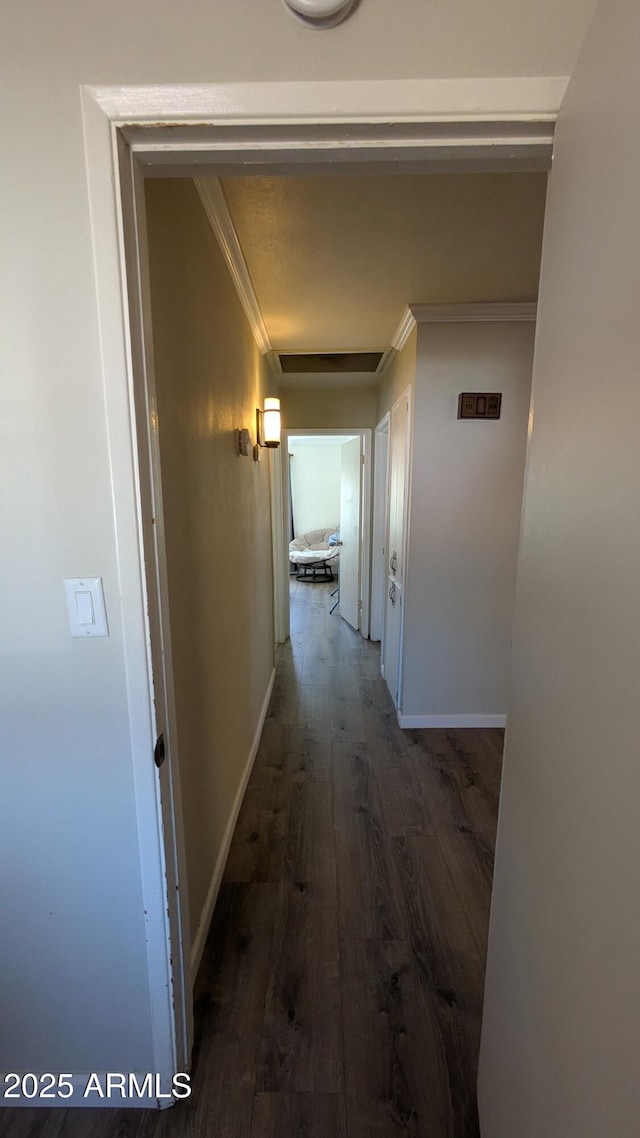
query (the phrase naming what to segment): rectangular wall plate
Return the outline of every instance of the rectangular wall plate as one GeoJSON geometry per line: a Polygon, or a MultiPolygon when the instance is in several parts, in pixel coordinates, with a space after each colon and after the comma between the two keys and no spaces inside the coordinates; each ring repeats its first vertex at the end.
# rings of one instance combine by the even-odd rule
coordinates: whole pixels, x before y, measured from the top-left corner
{"type": "Polygon", "coordinates": [[[458,419],[500,419],[502,393],[477,393],[460,393],[458,403],[458,419]]]}
{"type": "Polygon", "coordinates": [[[102,577],[65,578],[64,585],[71,636],[80,638],[93,637],[105,637],[109,635],[104,597],[102,577]]]}

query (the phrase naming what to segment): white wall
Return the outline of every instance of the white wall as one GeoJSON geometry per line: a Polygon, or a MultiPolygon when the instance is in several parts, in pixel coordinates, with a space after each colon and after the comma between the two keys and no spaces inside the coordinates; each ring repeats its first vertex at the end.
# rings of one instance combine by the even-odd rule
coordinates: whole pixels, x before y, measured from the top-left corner
{"type": "Polygon", "coordinates": [[[637,441],[640,416],[639,226],[640,142],[638,134],[640,10],[635,0],[609,0],[601,5],[560,118],[548,203],[533,387],[533,416],[520,558],[509,719],[497,848],[479,1087],[483,1138],[636,1138],[640,1115],[640,915],[638,873],[640,867],[638,701],[640,685],[640,448],[637,441]]]}
{"type": "Polygon", "coordinates": [[[405,619],[402,712],[408,716],[504,715],[507,708],[508,666],[511,640],[534,335],[533,323],[488,323],[423,324],[419,326],[414,406],[409,544],[405,590],[405,619]],[[494,421],[463,421],[456,418],[460,391],[502,391],[501,419],[494,421]]]}
{"type": "MultiPolygon", "coordinates": [[[[210,5],[188,0],[178,6],[120,0],[104,5],[67,0],[51,5],[5,0],[2,11],[3,175],[0,186],[2,326],[2,534],[3,674],[2,679],[3,821],[3,931],[0,946],[3,999],[0,1068],[152,1070],[147,970],[132,777],[132,744],[125,685],[123,633],[101,355],[111,347],[100,342],[79,88],[81,84],[159,84],[295,78],[557,75],[570,71],[593,0],[569,0],[558,17],[556,1],[502,0],[489,8],[408,0],[398,21],[383,0],[362,3],[352,21],[326,35],[298,26],[280,3],[245,6],[229,0],[210,5]],[[87,573],[104,576],[111,637],[87,642],[69,638],[62,589],[63,576],[87,573]]],[[[107,384],[123,383],[122,375],[108,369],[107,384]]]]}
{"type": "Polygon", "coordinates": [[[296,536],[315,529],[323,529],[332,526],[338,529],[340,516],[340,478],[341,444],[317,444],[296,441],[289,439],[291,482],[294,530],[296,536]]]}

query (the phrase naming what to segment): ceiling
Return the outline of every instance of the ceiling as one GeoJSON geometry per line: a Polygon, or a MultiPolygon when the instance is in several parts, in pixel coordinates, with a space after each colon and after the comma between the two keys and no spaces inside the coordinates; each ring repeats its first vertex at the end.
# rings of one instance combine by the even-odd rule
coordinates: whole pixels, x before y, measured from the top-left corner
{"type": "Polygon", "coordinates": [[[259,175],[224,177],[222,187],[272,346],[277,352],[387,351],[408,304],[536,300],[547,175],[538,173],[463,174],[263,176],[259,175]]]}
{"type": "Polygon", "coordinates": [[[288,440],[289,446],[294,445],[297,447],[306,446],[342,445],[358,437],[353,435],[343,435],[289,435],[288,440]]]}

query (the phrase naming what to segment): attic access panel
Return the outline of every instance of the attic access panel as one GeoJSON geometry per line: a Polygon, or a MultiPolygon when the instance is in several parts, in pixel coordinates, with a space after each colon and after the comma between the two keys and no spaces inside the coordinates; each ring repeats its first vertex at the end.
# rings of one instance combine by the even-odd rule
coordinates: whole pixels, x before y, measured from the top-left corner
{"type": "Polygon", "coordinates": [[[376,373],[384,353],[380,352],[318,353],[278,353],[283,374],[320,373],[363,373],[367,372],[376,373]]]}

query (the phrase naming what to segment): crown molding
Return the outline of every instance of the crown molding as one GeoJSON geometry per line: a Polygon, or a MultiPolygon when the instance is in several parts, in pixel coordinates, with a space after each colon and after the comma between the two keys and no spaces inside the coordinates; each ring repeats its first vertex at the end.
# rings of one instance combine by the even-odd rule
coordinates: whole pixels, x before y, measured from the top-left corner
{"type": "Polygon", "coordinates": [[[283,374],[279,353],[272,349],[266,353],[266,359],[270,370],[273,377],[279,382],[281,381],[283,374]]]}
{"type": "MultiPolygon", "coordinates": [[[[209,177],[205,179],[195,178],[194,183],[213,231],[226,262],[239,298],[242,304],[259,350],[264,355],[272,352],[272,347],[252,281],[219,178],[209,177]]],[[[270,366],[274,371],[274,361],[269,359],[270,366]]]]}
{"type": "Polygon", "coordinates": [[[416,320],[410,307],[407,307],[395,332],[391,340],[391,347],[397,351],[401,351],[405,345],[416,324],[416,320]]]}
{"type": "Polygon", "coordinates": [[[487,302],[485,303],[466,303],[441,305],[419,304],[409,304],[409,310],[416,324],[431,323],[501,322],[532,322],[536,320],[537,310],[537,302],[487,302]]]}
{"type": "Polygon", "coordinates": [[[392,347],[384,351],[379,364],[374,374],[379,376],[383,373],[394,353],[392,344],[392,347]]]}
{"type": "MultiPolygon", "coordinates": [[[[392,338],[391,343],[392,348],[399,352],[403,349],[416,324],[429,323],[480,322],[496,322],[535,321],[537,313],[537,304],[533,302],[484,302],[482,303],[465,303],[441,305],[431,304],[412,304],[408,305],[392,338]]],[[[385,359],[378,371],[382,372],[388,361],[385,359]]]]}

